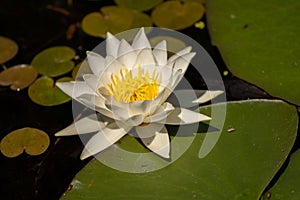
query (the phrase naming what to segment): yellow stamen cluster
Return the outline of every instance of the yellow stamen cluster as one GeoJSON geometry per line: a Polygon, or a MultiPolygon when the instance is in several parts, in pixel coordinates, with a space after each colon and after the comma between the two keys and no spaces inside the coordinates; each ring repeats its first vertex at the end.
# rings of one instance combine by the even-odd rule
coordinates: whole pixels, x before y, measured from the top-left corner
{"type": "Polygon", "coordinates": [[[127,69],[120,70],[120,74],[113,73],[110,78],[112,83],[108,85],[110,95],[112,96],[118,101],[127,102],[125,103],[145,100],[151,100],[158,96],[159,81],[155,69],[150,77],[148,70],[144,75],[141,70],[139,66],[137,75],[133,78],[132,72],[127,69]]]}

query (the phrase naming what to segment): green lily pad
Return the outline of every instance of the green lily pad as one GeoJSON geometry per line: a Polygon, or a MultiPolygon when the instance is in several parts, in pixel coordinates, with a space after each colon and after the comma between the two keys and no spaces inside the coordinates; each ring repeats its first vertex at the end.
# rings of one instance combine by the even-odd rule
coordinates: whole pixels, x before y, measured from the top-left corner
{"type": "Polygon", "coordinates": [[[21,64],[9,68],[5,70],[0,73],[0,85],[5,86],[9,86],[10,84],[10,88],[13,90],[18,90],[18,91],[27,87],[36,79],[38,74],[36,70],[31,66],[26,64],[21,64]]]}
{"type": "Polygon", "coordinates": [[[182,49],[186,47],[186,46],[185,42],[174,37],[168,36],[157,36],[150,39],[151,46],[153,46],[153,47],[157,44],[163,40],[166,40],[167,44],[167,48],[169,52],[174,53],[175,53],[182,49]]]}
{"type": "Polygon", "coordinates": [[[2,140],[0,144],[0,148],[3,155],[7,157],[12,158],[18,156],[24,152],[24,151],[28,154],[33,156],[42,154],[46,151],[50,143],[50,139],[46,133],[38,129],[34,128],[30,128],[26,127],[26,128],[19,129],[12,132],[5,136],[2,140]]]}
{"type": "MultiPolygon", "coordinates": [[[[71,100],[71,98],[63,92],[57,87],[56,87],[53,79],[48,77],[42,77],[38,79],[29,87],[28,94],[31,100],[36,103],[40,105],[47,106],[53,106],[62,104],[67,102],[71,100]]],[[[70,81],[74,79],[68,77],[64,77],[56,81],[70,81]]]]}
{"type": "Polygon", "coordinates": [[[261,1],[257,0],[241,1],[230,0],[225,3],[221,0],[213,0],[207,2],[207,14],[208,26],[213,43],[217,45],[227,66],[233,74],[264,89],[273,96],[279,97],[296,104],[300,105],[300,92],[299,88],[300,82],[300,58],[299,54],[300,50],[300,25],[300,17],[299,13],[300,7],[300,1],[294,0],[282,1],[278,0],[272,1],[261,1]]]}
{"type": "Polygon", "coordinates": [[[203,5],[197,1],[188,1],[184,2],[176,1],[167,1],[157,6],[152,12],[151,16],[153,21],[157,26],[176,30],[180,30],[188,27],[192,25],[197,21],[203,17],[205,10],[203,5]]]}
{"type": "Polygon", "coordinates": [[[298,178],[300,173],[300,150],[299,150],[292,154],[288,166],[277,182],[275,184],[270,190],[266,192],[262,200],[269,200],[267,199],[276,200],[286,200],[284,199],[291,200],[299,200],[300,194],[300,189],[299,191],[300,185],[300,179],[298,178]],[[269,199],[268,196],[272,196],[269,199]]]}
{"type": "Polygon", "coordinates": [[[137,0],[139,1],[133,0],[114,0],[117,5],[123,6],[130,9],[141,11],[148,10],[154,7],[160,3],[164,1],[162,0],[150,0],[152,1],[146,0],[137,0]]]}
{"type": "Polygon", "coordinates": [[[32,66],[41,74],[52,77],[56,77],[67,73],[71,71],[74,67],[74,63],[71,59],[75,56],[75,52],[72,48],[65,46],[55,46],[57,47],[52,47],[44,50],[35,56],[31,63],[32,66]]]}
{"type": "Polygon", "coordinates": [[[13,58],[17,54],[18,50],[18,46],[16,42],[6,37],[0,36],[0,64],[4,63],[8,61],[13,58]]]}
{"type": "Polygon", "coordinates": [[[107,32],[114,34],[128,30],[131,26],[133,22],[134,18],[134,16],[133,12],[125,8],[116,6],[106,6],[101,8],[101,12],[93,12],[88,14],[83,18],[82,23],[82,28],[84,32],[92,36],[105,38],[107,32]]]}
{"type": "MultiPolygon", "coordinates": [[[[206,157],[200,159],[198,154],[206,134],[216,134],[216,132],[202,133],[197,134],[191,145],[183,155],[177,160],[166,167],[159,170],[146,173],[129,173],[116,170],[105,165],[109,160],[108,156],[104,164],[95,159],[88,163],[85,168],[78,173],[72,182],[73,189],[65,193],[61,198],[62,200],[75,199],[79,200],[102,199],[146,199],[200,199],[211,200],[222,199],[251,200],[258,199],[265,188],[284,162],[295,140],[298,123],[298,116],[295,107],[281,101],[251,100],[247,101],[227,103],[227,113],[224,126],[218,143],[206,157]],[[229,128],[234,129],[236,131],[228,131],[229,128]]],[[[143,154],[139,154],[136,161],[132,162],[134,167],[142,169],[146,171],[150,168],[149,161],[153,161],[164,164],[169,162],[154,155],[148,160],[143,159],[143,154]]],[[[124,147],[127,140],[120,139],[122,145],[116,144],[104,151],[98,155],[107,154],[114,155],[114,151],[124,147]]],[[[109,157],[122,165],[129,165],[126,155],[119,157],[109,157]]],[[[209,124],[215,128],[222,127],[220,119],[214,118],[209,124]]],[[[171,149],[171,157],[182,147],[173,145],[171,149]]],[[[210,114],[211,106],[201,108],[201,113],[210,114]]],[[[214,105],[214,111],[220,111],[224,104],[214,105]]],[[[175,137],[183,143],[189,136],[175,137]]],[[[131,140],[128,144],[127,152],[134,145],[131,140]]]]}

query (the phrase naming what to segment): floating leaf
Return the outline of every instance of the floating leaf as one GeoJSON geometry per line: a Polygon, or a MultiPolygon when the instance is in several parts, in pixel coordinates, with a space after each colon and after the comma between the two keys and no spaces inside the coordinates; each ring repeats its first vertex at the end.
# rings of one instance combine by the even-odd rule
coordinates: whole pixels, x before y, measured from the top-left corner
{"type": "Polygon", "coordinates": [[[204,14],[205,10],[202,4],[197,1],[189,1],[185,2],[175,1],[167,1],[157,6],[152,12],[151,16],[153,21],[157,26],[177,30],[183,29],[188,27],[192,25],[197,21],[202,18],[203,14],[204,14]]]}
{"type": "Polygon", "coordinates": [[[152,27],[152,19],[147,14],[136,11],[132,11],[132,12],[134,16],[133,22],[131,26],[131,28],[149,27],[152,27]]]}
{"type": "Polygon", "coordinates": [[[20,90],[27,87],[36,79],[38,74],[36,70],[31,66],[26,64],[21,64],[9,68],[5,70],[0,73],[0,85],[5,86],[9,86],[10,84],[12,90],[20,90]]]}
{"type": "Polygon", "coordinates": [[[0,64],[4,63],[11,59],[17,54],[18,50],[18,46],[16,42],[6,37],[0,36],[0,64]]]}
{"type": "Polygon", "coordinates": [[[45,152],[48,147],[50,143],[50,140],[47,134],[39,129],[31,128],[26,127],[26,128],[19,129],[12,132],[5,136],[2,140],[0,146],[1,151],[3,155],[10,158],[18,156],[23,153],[23,151],[32,156],[39,155],[45,152]]]}
{"type": "Polygon", "coordinates": [[[84,32],[92,36],[105,38],[107,32],[114,34],[128,30],[131,26],[133,22],[134,16],[134,15],[131,11],[127,9],[122,7],[112,6],[106,6],[101,8],[101,13],[97,12],[93,12],[88,14],[83,18],[82,23],[82,28],[84,32]]]}
{"type": "Polygon", "coordinates": [[[299,200],[300,194],[300,189],[299,191],[300,185],[300,179],[298,178],[300,173],[300,150],[296,151],[298,152],[293,153],[290,159],[288,166],[280,177],[279,179],[271,189],[265,193],[264,198],[261,200],[269,200],[267,199],[276,200],[299,200]],[[272,196],[270,197],[272,198],[268,198],[268,195],[272,196]]]}
{"type": "Polygon", "coordinates": [[[35,56],[31,64],[38,72],[44,75],[50,76],[53,77],[59,76],[67,73],[73,69],[74,67],[74,62],[70,60],[75,56],[75,52],[72,48],[64,46],[55,46],[57,47],[52,47],[44,50],[35,56]]]}
{"type": "MultiPolygon", "coordinates": [[[[48,77],[42,77],[38,79],[29,87],[28,94],[31,100],[36,103],[40,105],[47,106],[52,106],[62,104],[71,100],[71,98],[60,90],[58,87],[56,87],[53,79],[48,77]]],[[[73,79],[68,77],[65,77],[58,80],[59,81],[70,81],[73,79]]]]}
{"type": "Polygon", "coordinates": [[[160,41],[165,40],[166,40],[167,44],[168,51],[172,53],[175,53],[182,49],[186,47],[186,45],[183,41],[173,37],[169,36],[157,36],[150,39],[150,41],[151,45],[154,46],[160,42],[160,41]]]}
{"type": "MultiPolygon", "coordinates": [[[[116,154],[122,149],[131,150],[135,144],[131,141],[121,139],[119,143],[98,154],[97,158],[105,158],[102,163],[95,159],[88,163],[85,168],[78,173],[73,181],[73,189],[61,197],[62,200],[74,199],[78,200],[101,199],[139,199],[194,199],[217,200],[222,199],[251,200],[258,199],[265,188],[282,165],[293,145],[297,133],[298,117],[295,107],[281,101],[249,100],[250,101],[228,102],[225,123],[218,143],[206,157],[199,159],[198,153],[206,134],[201,133],[197,134],[191,145],[180,158],[166,167],[156,171],[145,173],[129,173],[116,170],[106,166],[110,161],[119,166],[125,166],[140,172],[147,172],[155,165],[163,165],[170,162],[164,160],[153,154],[137,154],[134,160],[128,161],[128,154],[116,154]],[[228,132],[228,128],[235,128],[235,132],[228,132]],[[123,147],[128,145],[128,149],[123,147]]],[[[222,127],[221,120],[217,118],[223,114],[217,115],[209,124],[216,128],[222,127]]],[[[182,145],[172,145],[171,158],[182,148],[182,145]]],[[[223,104],[213,105],[215,112],[223,112],[223,104]]],[[[210,114],[211,106],[200,109],[205,114],[210,114]]],[[[180,144],[186,140],[188,136],[176,137],[180,144]]],[[[209,132],[208,134],[216,134],[216,132],[209,132]]]]}
{"type": "Polygon", "coordinates": [[[217,45],[227,66],[233,74],[264,89],[273,96],[279,97],[296,104],[300,105],[300,92],[299,88],[300,82],[300,58],[299,54],[300,50],[300,39],[299,35],[300,31],[300,17],[299,13],[300,7],[300,1],[294,0],[282,1],[278,0],[272,1],[262,1],[258,0],[242,1],[230,0],[225,3],[221,0],[207,1],[207,11],[208,27],[214,44],[217,45]]]}
{"type": "Polygon", "coordinates": [[[146,0],[137,0],[139,1],[133,0],[114,0],[117,5],[123,6],[130,9],[141,11],[148,10],[154,7],[160,3],[164,1],[162,0],[150,0],[152,1],[146,0]]]}

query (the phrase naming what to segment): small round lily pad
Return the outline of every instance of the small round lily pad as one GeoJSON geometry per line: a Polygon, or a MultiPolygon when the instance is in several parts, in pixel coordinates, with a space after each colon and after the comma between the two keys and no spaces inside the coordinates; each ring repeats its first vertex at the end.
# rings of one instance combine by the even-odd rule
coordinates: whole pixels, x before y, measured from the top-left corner
{"type": "Polygon", "coordinates": [[[52,47],[44,50],[35,56],[31,63],[31,64],[39,73],[47,76],[54,77],[62,75],[67,73],[73,69],[74,67],[74,63],[71,59],[75,56],[75,52],[72,48],[65,46],[55,46],[57,47],[52,47]]]}
{"type": "Polygon", "coordinates": [[[131,26],[133,22],[134,17],[133,12],[125,8],[116,6],[104,6],[106,7],[102,7],[100,12],[93,12],[88,14],[83,18],[82,23],[82,28],[84,32],[92,36],[105,38],[107,32],[114,34],[128,30],[131,26]]]}
{"type": "Polygon", "coordinates": [[[0,36],[0,64],[4,63],[11,59],[17,54],[18,50],[18,46],[16,42],[6,37],[0,36]]]}
{"type": "Polygon", "coordinates": [[[177,52],[182,49],[186,47],[186,46],[185,42],[174,37],[168,36],[157,36],[150,39],[150,45],[154,47],[157,44],[163,40],[166,40],[167,44],[167,48],[168,52],[173,53],[177,52]]]}
{"type": "Polygon", "coordinates": [[[36,79],[38,74],[36,70],[31,66],[26,64],[21,64],[9,68],[5,70],[0,73],[0,85],[5,86],[9,86],[10,84],[10,88],[13,90],[19,90],[23,89],[27,87],[36,79]]]}
{"type": "Polygon", "coordinates": [[[197,21],[203,17],[205,10],[203,4],[198,1],[194,0],[194,1],[190,0],[190,1],[183,2],[179,1],[167,1],[157,6],[153,11],[151,15],[153,21],[157,26],[171,29],[176,30],[180,30],[188,27],[192,25],[197,21]]]}
{"type": "Polygon", "coordinates": [[[137,0],[139,1],[133,0],[115,0],[115,3],[121,6],[123,6],[130,9],[141,11],[148,10],[154,7],[160,3],[164,1],[162,0],[137,0]]]}
{"type": "MultiPolygon", "coordinates": [[[[67,102],[71,100],[71,98],[63,92],[57,87],[56,88],[55,83],[53,79],[45,76],[38,79],[29,87],[28,94],[31,100],[36,103],[40,105],[47,106],[53,106],[62,104],[67,102]]],[[[58,80],[56,81],[70,81],[73,79],[69,77],[65,77],[58,80]]]]}
{"type": "Polygon", "coordinates": [[[42,154],[46,151],[50,143],[50,140],[48,136],[45,132],[35,128],[31,128],[27,127],[25,128],[24,128],[13,131],[7,135],[3,138],[0,144],[0,148],[3,155],[7,157],[12,158],[18,156],[24,152],[24,151],[28,154],[33,156],[42,154]]]}

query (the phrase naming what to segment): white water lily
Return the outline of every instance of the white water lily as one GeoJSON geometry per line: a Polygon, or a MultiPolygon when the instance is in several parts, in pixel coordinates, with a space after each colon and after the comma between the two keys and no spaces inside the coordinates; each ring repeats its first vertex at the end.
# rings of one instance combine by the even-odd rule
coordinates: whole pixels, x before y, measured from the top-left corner
{"type": "MultiPolygon", "coordinates": [[[[109,33],[107,34],[106,49],[107,54],[105,58],[98,54],[93,52],[87,52],[87,59],[93,74],[87,74],[83,76],[84,81],[62,82],[56,83],[59,88],[74,99],[99,113],[102,117],[91,115],[83,118],[66,128],[56,133],[56,136],[66,136],[96,132],[87,143],[81,155],[81,160],[102,151],[115,143],[128,133],[134,131],[146,147],[158,155],[165,158],[170,158],[170,140],[165,124],[176,125],[196,123],[201,121],[210,120],[210,117],[204,115],[187,109],[186,107],[208,101],[222,93],[221,91],[208,91],[198,98],[192,100],[191,104],[187,103],[183,103],[183,107],[175,107],[173,103],[168,100],[173,91],[183,77],[187,69],[190,62],[195,55],[191,47],[187,47],[169,58],[167,58],[167,46],[166,41],[161,41],[152,49],[148,39],[145,34],[142,27],[135,37],[131,45],[126,40],[119,40],[109,33]]],[[[181,97],[187,98],[188,91],[180,91],[174,94],[180,100],[181,97]]]]}

